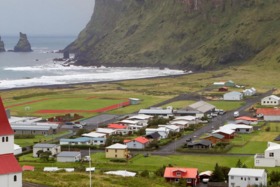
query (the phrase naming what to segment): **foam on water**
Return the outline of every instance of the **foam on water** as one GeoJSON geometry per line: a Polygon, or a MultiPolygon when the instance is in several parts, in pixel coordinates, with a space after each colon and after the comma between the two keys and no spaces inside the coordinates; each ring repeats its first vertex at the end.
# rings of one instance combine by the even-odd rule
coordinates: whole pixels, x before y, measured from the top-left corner
{"type": "Polygon", "coordinates": [[[28,72],[45,72],[51,72],[53,75],[44,75],[36,77],[29,77],[20,79],[6,80],[0,80],[0,89],[23,87],[37,86],[48,85],[69,84],[73,83],[94,82],[110,81],[119,80],[136,79],[140,78],[157,77],[162,76],[183,74],[184,72],[180,70],[176,70],[166,69],[161,70],[154,68],[114,68],[108,68],[102,67],[98,68],[94,67],[70,66],[64,66],[60,64],[52,64],[50,65],[18,67],[5,67],[4,70],[16,72],[14,73],[23,71],[28,72]]]}

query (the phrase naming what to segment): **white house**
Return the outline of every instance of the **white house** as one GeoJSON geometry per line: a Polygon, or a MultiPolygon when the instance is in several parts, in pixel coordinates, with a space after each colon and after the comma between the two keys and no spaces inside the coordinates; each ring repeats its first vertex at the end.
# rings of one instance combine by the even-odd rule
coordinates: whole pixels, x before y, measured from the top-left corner
{"type": "Polygon", "coordinates": [[[67,139],[61,138],[60,141],[60,145],[91,145],[92,143],[92,142],[91,138],[85,137],[78,137],[80,138],[71,139],[67,139]]]}
{"type": "Polygon", "coordinates": [[[124,140],[124,144],[126,144],[128,149],[145,149],[149,143],[149,140],[147,138],[143,137],[138,137],[132,140],[124,140]]]}
{"type": "Polygon", "coordinates": [[[173,108],[171,107],[169,107],[165,109],[158,107],[153,107],[149,109],[142,109],[137,113],[140,114],[150,115],[157,116],[173,116],[173,108]]]}
{"type": "Polygon", "coordinates": [[[261,105],[269,105],[276,106],[280,104],[280,97],[273,95],[269,95],[271,96],[264,97],[261,101],[261,105]]]}
{"type": "Polygon", "coordinates": [[[253,132],[253,127],[248,125],[238,124],[227,124],[225,125],[220,127],[220,129],[229,129],[233,130],[237,133],[249,133],[253,132]]]}
{"type": "Polygon", "coordinates": [[[158,132],[160,136],[160,139],[164,139],[168,137],[170,130],[164,127],[160,127],[158,128],[146,128],[146,135],[153,134],[151,133],[158,132]]]}
{"type": "Polygon", "coordinates": [[[271,167],[280,166],[280,144],[275,143],[271,142],[268,142],[268,147],[265,151],[264,154],[256,154],[254,158],[254,162],[256,167],[271,167]]]}
{"type": "Polygon", "coordinates": [[[242,168],[231,168],[229,173],[228,174],[228,186],[231,187],[245,187],[257,185],[258,186],[267,186],[267,174],[265,170],[264,169],[260,169],[242,168]]]}
{"type": "Polygon", "coordinates": [[[173,124],[169,125],[158,125],[158,127],[163,127],[167,129],[171,132],[180,132],[180,127],[175,125],[171,125],[173,124]]]}
{"type": "Polygon", "coordinates": [[[107,135],[108,136],[115,134],[116,134],[116,130],[108,128],[97,128],[96,131],[98,133],[102,133],[107,135]]]}
{"type": "Polygon", "coordinates": [[[235,91],[230,92],[226,93],[223,95],[223,99],[226,100],[242,100],[243,98],[243,94],[239,92],[235,91]]]}
{"type": "Polygon", "coordinates": [[[105,144],[107,136],[106,138],[106,134],[94,132],[89,132],[91,133],[86,133],[82,134],[83,137],[87,137],[91,139],[93,145],[101,145],[105,144]]]}
{"type": "Polygon", "coordinates": [[[263,116],[263,119],[266,121],[280,121],[280,109],[278,108],[259,108],[258,110],[257,108],[256,114],[259,115],[263,116]]]}
{"type": "Polygon", "coordinates": [[[38,157],[38,151],[42,151],[44,152],[48,151],[51,152],[51,156],[57,155],[57,154],[61,152],[61,148],[60,145],[52,144],[46,144],[38,143],[34,145],[33,148],[33,157],[38,157]]]}
{"type": "Polygon", "coordinates": [[[252,96],[256,94],[256,90],[253,86],[252,88],[243,90],[242,93],[243,91],[244,96],[252,96]]]}
{"type": "Polygon", "coordinates": [[[81,153],[79,152],[74,152],[76,151],[71,152],[64,151],[60,153],[57,156],[57,161],[60,162],[77,162],[81,160],[81,153]]]}
{"type": "Polygon", "coordinates": [[[6,187],[22,187],[22,169],[14,155],[14,132],[12,129],[7,117],[5,109],[1,98],[0,99],[0,148],[1,146],[0,153],[0,182],[1,186],[6,187]]]}

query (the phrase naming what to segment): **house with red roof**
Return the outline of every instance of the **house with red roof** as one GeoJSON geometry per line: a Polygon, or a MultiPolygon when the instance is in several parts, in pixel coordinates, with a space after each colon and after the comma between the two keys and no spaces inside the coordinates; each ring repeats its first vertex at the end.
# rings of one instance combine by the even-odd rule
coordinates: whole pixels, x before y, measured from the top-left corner
{"type": "Polygon", "coordinates": [[[125,135],[132,133],[133,132],[129,130],[128,126],[124,126],[126,125],[111,123],[113,124],[108,124],[107,128],[108,127],[110,129],[112,129],[116,131],[116,134],[120,134],[125,135]]]}
{"type": "Polygon", "coordinates": [[[280,108],[259,108],[258,110],[257,108],[256,114],[259,115],[263,116],[263,119],[266,121],[280,121],[280,108]]]}
{"type": "Polygon", "coordinates": [[[22,169],[14,155],[14,131],[13,131],[7,118],[6,112],[1,98],[0,99],[0,148],[1,146],[0,153],[0,182],[1,186],[6,187],[22,187],[22,169]]]}
{"type": "Polygon", "coordinates": [[[138,137],[132,140],[124,140],[124,144],[126,144],[129,150],[130,149],[144,149],[148,146],[150,142],[147,138],[141,136],[139,137],[138,137]]]}
{"type": "Polygon", "coordinates": [[[196,168],[188,168],[170,167],[166,167],[165,170],[164,174],[164,178],[169,182],[179,182],[180,180],[184,180],[186,184],[186,186],[193,186],[193,187],[197,185],[199,181],[198,169],[196,168]]]}
{"type": "Polygon", "coordinates": [[[242,116],[235,119],[236,120],[242,120],[247,121],[253,123],[258,121],[258,119],[257,118],[253,118],[248,116],[242,116]]]}

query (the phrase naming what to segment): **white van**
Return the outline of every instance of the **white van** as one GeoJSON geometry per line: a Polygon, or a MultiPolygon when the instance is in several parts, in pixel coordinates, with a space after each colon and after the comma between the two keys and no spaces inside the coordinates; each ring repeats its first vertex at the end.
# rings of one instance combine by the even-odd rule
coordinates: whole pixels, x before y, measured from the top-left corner
{"type": "Polygon", "coordinates": [[[235,119],[237,117],[239,117],[239,111],[235,111],[233,115],[234,115],[235,119]]]}

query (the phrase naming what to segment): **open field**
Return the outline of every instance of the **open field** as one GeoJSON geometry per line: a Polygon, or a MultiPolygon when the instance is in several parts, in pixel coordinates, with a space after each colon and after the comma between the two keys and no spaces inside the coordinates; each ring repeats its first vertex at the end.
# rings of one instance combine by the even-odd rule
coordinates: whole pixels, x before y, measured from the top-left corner
{"type": "Polygon", "coordinates": [[[279,129],[277,132],[277,125],[280,125],[280,124],[274,123],[268,123],[268,124],[260,129],[260,131],[256,131],[250,134],[240,134],[236,137],[232,141],[233,144],[237,145],[230,150],[229,153],[246,154],[250,154],[263,153],[264,151],[267,147],[267,142],[270,141],[274,141],[274,140],[280,133],[280,126],[278,127],[279,129]],[[270,127],[270,131],[265,130],[269,127],[270,127]]]}
{"type": "Polygon", "coordinates": [[[30,146],[34,144],[35,143],[49,141],[61,136],[69,134],[69,132],[67,131],[62,131],[62,132],[52,135],[46,135],[48,136],[42,135],[35,135],[35,138],[29,139],[15,139],[14,142],[22,147],[30,146]]]}

